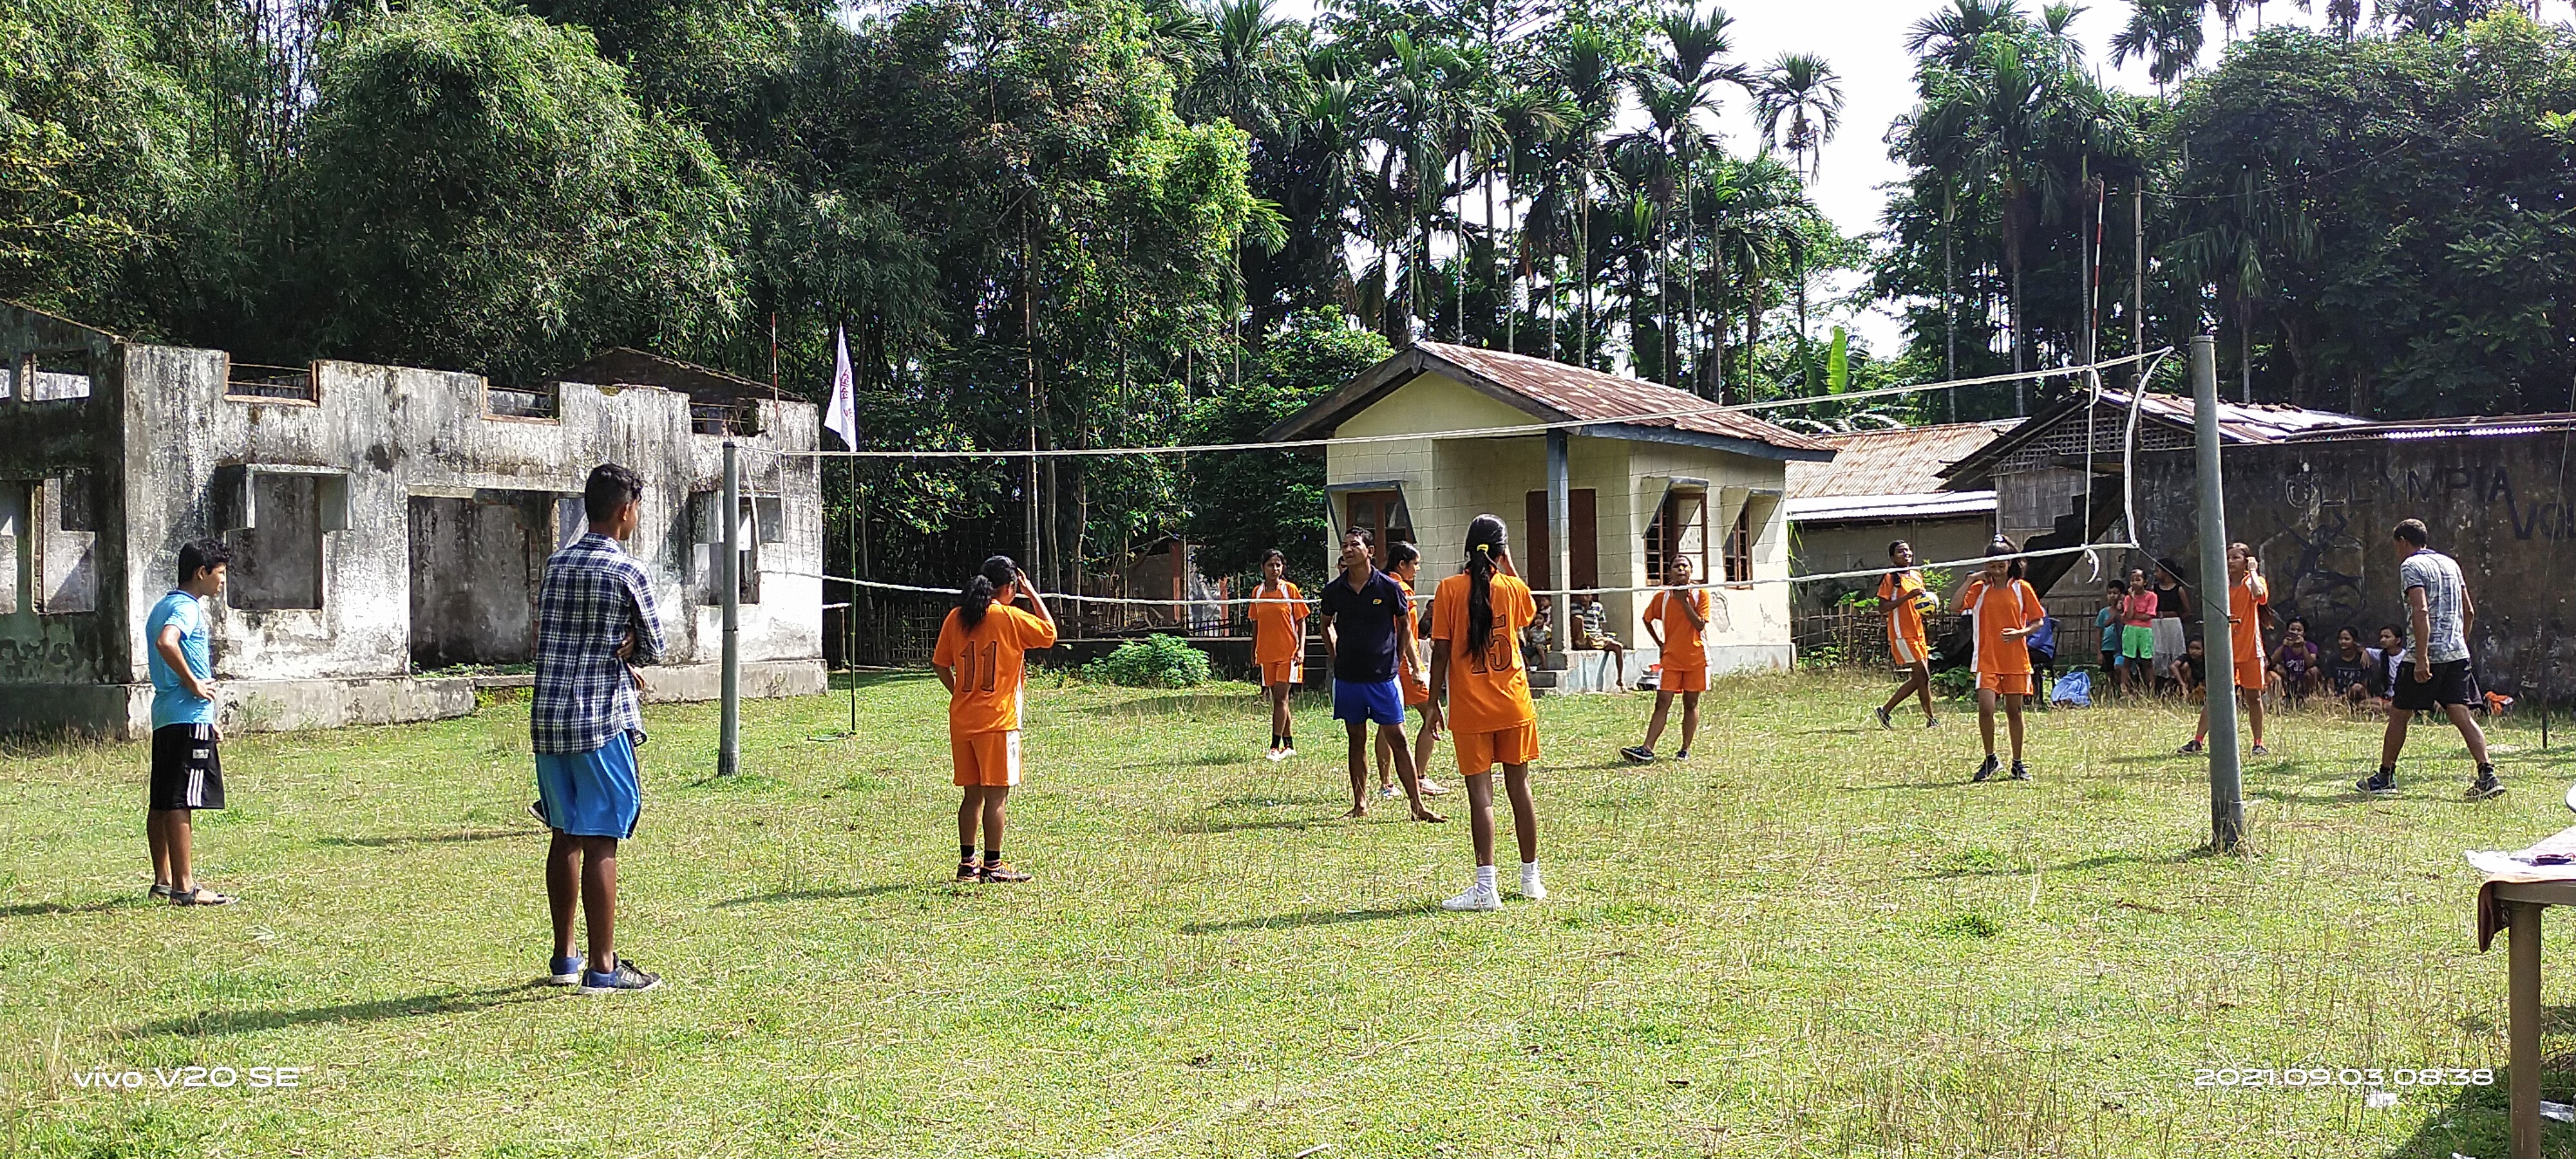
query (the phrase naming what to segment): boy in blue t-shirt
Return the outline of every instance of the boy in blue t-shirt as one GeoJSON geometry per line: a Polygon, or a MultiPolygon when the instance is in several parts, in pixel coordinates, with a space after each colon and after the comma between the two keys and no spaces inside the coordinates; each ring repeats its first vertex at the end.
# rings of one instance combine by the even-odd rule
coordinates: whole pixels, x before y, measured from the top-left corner
{"type": "Polygon", "coordinates": [[[219,595],[226,581],[231,551],[221,541],[209,538],[185,543],[178,554],[179,585],[153,606],[146,621],[148,670],[155,689],[147,834],[155,875],[150,894],[184,906],[227,905],[236,899],[204,888],[193,879],[192,818],[194,810],[224,808],[209,623],[202,603],[219,595]]]}

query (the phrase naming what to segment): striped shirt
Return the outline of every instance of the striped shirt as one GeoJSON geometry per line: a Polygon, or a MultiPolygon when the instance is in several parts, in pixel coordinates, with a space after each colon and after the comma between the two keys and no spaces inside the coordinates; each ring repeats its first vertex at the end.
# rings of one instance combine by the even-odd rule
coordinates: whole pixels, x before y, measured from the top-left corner
{"type": "Polygon", "coordinates": [[[610,538],[592,531],[556,551],[547,561],[539,601],[536,671],[532,701],[531,736],[538,753],[590,753],[622,731],[640,745],[646,738],[627,664],[648,665],[658,660],[665,645],[650,583],[642,568],[610,538]],[[632,636],[632,655],[622,661],[616,651],[632,636]]]}

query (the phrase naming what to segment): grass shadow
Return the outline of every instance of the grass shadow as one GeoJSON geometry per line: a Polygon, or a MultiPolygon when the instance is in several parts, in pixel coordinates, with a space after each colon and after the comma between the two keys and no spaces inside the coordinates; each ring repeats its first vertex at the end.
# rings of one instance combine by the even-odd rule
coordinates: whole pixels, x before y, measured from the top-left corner
{"type": "MultiPolygon", "coordinates": [[[[1255,699],[1238,694],[1222,692],[1202,692],[1198,693],[1178,693],[1098,704],[1086,707],[1082,711],[1091,716],[1163,716],[1176,715],[1187,710],[1225,706],[1239,707],[1255,699]]],[[[1296,698],[1292,698],[1292,709],[1296,704],[1296,698]]]]}
{"type": "Polygon", "coordinates": [[[1219,834],[1271,830],[1303,830],[1321,827],[1335,827],[1345,822],[1361,820],[1337,816],[1331,817],[1307,817],[1261,820],[1233,821],[1210,821],[1202,819],[1184,822],[1174,827],[1177,832],[1197,834],[1219,834]]]}
{"type": "Polygon", "coordinates": [[[856,671],[843,670],[829,674],[828,685],[830,692],[846,692],[855,689],[865,691],[878,687],[916,683],[933,679],[933,674],[925,669],[864,669],[856,671]]]}
{"type": "Polygon", "coordinates": [[[733,908],[757,904],[828,900],[857,900],[913,890],[932,883],[893,883],[862,887],[834,888],[818,888],[778,891],[729,899],[711,904],[713,908],[733,908]]]}
{"type": "Polygon", "coordinates": [[[158,899],[139,897],[104,899],[83,903],[49,902],[23,903],[0,906],[0,918],[86,914],[133,908],[142,908],[152,904],[161,904],[158,899]]]}
{"type": "Polygon", "coordinates": [[[1182,934],[1201,935],[1260,930],[1305,928],[1429,915],[1439,912],[1427,904],[1353,911],[1313,910],[1220,922],[1189,923],[1179,928],[1182,934]]]}
{"type": "Polygon", "coordinates": [[[206,1010],[192,1016],[158,1020],[129,1027],[123,1033],[135,1036],[164,1036],[197,1037],[246,1033],[317,1023],[365,1022],[470,1012],[545,1000],[558,990],[535,980],[519,984],[473,991],[453,990],[371,1001],[282,1010],[206,1010]]]}
{"type": "MultiPolygon", "coordinates": [[[[2071,873],[2122,865],[2176,865],[2218,856],[2209,846],[2203,845],[2160,857],[2137,853],[2104,854],[2039,868],[2042,874],[2071,873]]],[[[2024,876],[2032,871],[2026,867],[1978,867],[1960,866],[1939,871],[1916,875],[1908,880],[1924,881],[2024,876]]]]}
{"type": "Polygon", "coordinates": [[[504,829],[496,830],[372,837],[349,837],[327,836],[315,839],[317,845],[336,847],[385,848],[421,844],[442,844],[476,842],[500,839],[548,836],[548,831],[540,829],[504,829]]]}

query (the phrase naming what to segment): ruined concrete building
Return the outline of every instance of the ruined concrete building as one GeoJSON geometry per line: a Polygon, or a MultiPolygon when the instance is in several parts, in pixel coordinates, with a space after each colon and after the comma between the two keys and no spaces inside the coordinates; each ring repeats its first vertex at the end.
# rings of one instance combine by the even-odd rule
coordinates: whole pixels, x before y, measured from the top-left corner
{"type": "Polygon", "coordinates": [[[773,401],[752,382],[634,351],[612,350],[534,390],[499,390],[475,375],[326,360],[291,369],[243,365],[220,351],[143,344],[9,303],[0,303],[0,730],[65,728],[134,738],[149,731],[146,613],[172,584],[175,550],[187,539],[218,534],[236,550],[228,591],[213,613],[215,663],[233,729],[290,729],[431,719],[471,712],[476,684],[459,666],[506,669],[533,659],[535,601],[548,553],[582,529],[580,490],[593,465],[621,461],[647,480],[642,529],[628,546],[654,578],[668,649],[651,675],[653,700],[713,699],[718,686],[721,443],[730,434],[740,445],[741,652],[746,696],[821,692],[821,520],[816,459],[781,454],[814,449],[819,431],[811,404],[773,401]]]}

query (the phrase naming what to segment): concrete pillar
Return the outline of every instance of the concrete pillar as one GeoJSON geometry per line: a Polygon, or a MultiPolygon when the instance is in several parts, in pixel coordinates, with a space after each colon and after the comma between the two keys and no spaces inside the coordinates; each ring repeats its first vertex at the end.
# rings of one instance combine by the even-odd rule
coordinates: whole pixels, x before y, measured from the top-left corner
{"type": "MultiPolygon", "coordinates": [[[[1569,431],[1559,428],[1549,430],[1546,435],[1549,499],[1550,546],[1554,557],[1552,565],[1552,587],[1562,590],[1572,588],[1571,558],[1569,431]]],[[[1553,640],[1558,651],[1570,651],[1571,597],[1560,595],[1554,598],[1551,626],[1553,640]]]]}

